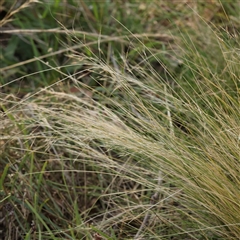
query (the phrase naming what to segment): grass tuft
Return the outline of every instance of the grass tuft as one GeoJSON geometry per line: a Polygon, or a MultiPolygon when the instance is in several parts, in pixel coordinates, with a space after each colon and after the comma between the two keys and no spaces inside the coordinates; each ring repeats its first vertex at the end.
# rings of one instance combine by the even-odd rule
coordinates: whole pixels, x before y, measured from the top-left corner
{"type": "MultiPolygon", "coordinates": [[[[0,195],[0,223],[7,230],[0,232],[2,239],[210,239],[238,239],[240,230],[240,181],[239,142],[240,138],[239,117],[239,40],[236,34],[239,25],[231,19],[233,8],[220,2],[209,3],[209,7],[217,11],[210,16],[205,4],[152,1],[151,5],[137,2],[124,3],[127,11],[116,11],[119,1],[104,4],[80,2],[81,17],[76,13],[76,20],[85,19],[83,30],[69,30],[67,14],[76,9],[76,2],[63,3],[56,1],[47,6],[58,12],[56,22],[61,23],[62,29],[41,29],[17,30],[13,34],[39,33],[35,39],[28,40],[34,55],[17,63],[12,59],[3,54],[4,58],[0,115],[2,122],[0,141],[0,195]],[[141,29],[131,29],[128,25],[133,12],[141,14],[134,21],[135,25],[143,27],[140,17],[149,19],[153,22],[143,26],[150,31],[143,34],[141,29]],[[168,11],[158,19],[164,29],[170,28],[166,34],[151,34],[156,27],[155,21],[162,8],[168,11]],[[58,43],[45,46],[42,41],[54,32],[59,39],[58,43]],[[113,9],[116,16],[114,21],[104,17],[105,11],[113,9]],[[119,28],[110,36],[108,22],[119,28]],[[43,51],[51,46],[58,47],[64,40],[60,50],[52,49],[48,54],[43,51]],[[28,64],[34,64],[34,71],[25,68],[28,64]],[[31,87],[26,83],[36,77],[31,87]],[[9,58],[13,65],[7,65],[9,58]],[[21,80],[24,87],[18,85],[21,80]],[[187,14],[187,19],[181,13],[187,14]]],[[[9,19],[19,13],[13,11],[5,16],[4,24],[10,24],[9,19]]],[[[48,19],[50,8],[46,8],[41,18],[48,19]]]]}

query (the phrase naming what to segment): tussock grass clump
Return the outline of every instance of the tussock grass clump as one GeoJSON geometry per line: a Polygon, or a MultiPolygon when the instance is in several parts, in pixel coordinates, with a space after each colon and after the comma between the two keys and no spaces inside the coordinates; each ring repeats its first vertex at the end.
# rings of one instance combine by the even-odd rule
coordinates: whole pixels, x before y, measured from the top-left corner
{"type": "Polygon", "coordinates": [[[190,32],[182,30],[172,44],[172,57],[167,56],[165,64],[159,57],[163,52],[157,53],[146,47],[140,35],[131,35],[143,51],[137,50],[141,62],[128,61],[128,56],[116,56],[111,51],[106,61],[92,52],[79,54],[76,49],[70,49],[67,56],[73,67],[77,67],[78,71],[72,74],[64,72],[64,66],[57,68],[43,62],[49,70],[62,75],[62,81],[28,95],[20,99],[13,95],[1,95],[1,119],[3,123],[1,141],[1,159],[0,166],[2,170],[0,183],[1,191],[1,222],[7,230],[2,235],[7,239],[168,239],[238,239],[240,230],[240,180],[239,143],[240,139],[239,100],[239,57],[237,45],[225,40],[226,36],[213,26],[205,23],[197,27],[203,31],[190,32]],[[166,64],[173,59],[170,67],[166,64]],[[206,40],[205,30],[209,33],[206,40]],[[91,80],[97,84],[88,84],[91,80]],[[78,65],[83,67],[80,71],[78,65]]]}
{"type": "MultiPolygon", "coordinates": [[[[90,70],[100,74],[112,87],[111,95],[105,96],[94,89],[88,89],[79,82],[75,82],[81,96],[54,90],[44,90],[31,97],[24,99],[5,112],[5,120],[14,133],[8,129],[9,134],[3,138],[13,146],[18,157],[9,167],[9,174],[5,189],[5,194],[9,193],[8,199],[17,212],[10,219],[15,218],[14,225],[26,219],[21,227],[20,233],[29,227],[30,235],[33,227],[27,224],[31,218],[37,233],[47,238],[71,237],[78,240],[94,231],[108,238],[134,238],[148,213],[149,218],[139,235],[145,235],[149,238],[161,238],[166,239],[172,236],[196,239],[210,239],[214,236],[226,239],[236,239],[239,235],[239,182],[239,123],[238,80],[233,72],[229,71],[233,84],[228,89],[220,74],[216,73],[212,79],[195,72],[196,87],[192,88],[192,95],[185,90],[185,84],[172,80],[180,90],[180,94],[166,82],[158,81],[152,68],[154,75],[147,75],[147,81],[140,81],[133,75],[119,71],[104,63],[85,58],[90,70]]],[[[226,59],[226,67],[230,67],[232,60],[226,59]]]]}

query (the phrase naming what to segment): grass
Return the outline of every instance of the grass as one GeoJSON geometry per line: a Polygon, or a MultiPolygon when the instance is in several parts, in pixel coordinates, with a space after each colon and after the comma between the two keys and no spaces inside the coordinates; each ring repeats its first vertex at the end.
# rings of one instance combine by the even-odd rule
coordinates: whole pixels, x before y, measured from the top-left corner
{"type": "Polygon", "coordinates": [[[239,142],[240,138],[239,119],[239,28],[238,3],[218,1],[208,2],[180,2],[152,1],[147,4],[142,1],[85,2],[69,1],[56,1],[37,3],[29,0],[23,8],[16,3],[3,2],[5,17],[1,22],[6,39],[1,44],[7,47],[1,53],[2,64],[1,89],[1,111],[0,162],[1,175],[0,182],[0,223],[5,230],[0,232],[2,239],[212,239],[238,239],[240,230],[240,181],[239,142]],[[33,16],[38,16],[39,21],[33,21],[33,16]]]}

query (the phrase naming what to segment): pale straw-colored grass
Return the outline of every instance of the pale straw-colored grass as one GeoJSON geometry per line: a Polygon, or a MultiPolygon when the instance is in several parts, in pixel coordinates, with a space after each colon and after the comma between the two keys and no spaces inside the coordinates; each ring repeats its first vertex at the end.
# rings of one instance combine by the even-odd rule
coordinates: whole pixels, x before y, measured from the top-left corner
{"type": "MultiPolygon", "coordinates": [[[[10,223],[8,231],[15,226],[20,226],[15,236],[23,234],[26,240],[32,234],[43,239],[91,239],[94,234],[96,239],[238,239],[240,230],[240,210],[239,147],[240,135],[239,122],[239,56],[221,40],[221,36],[212,29],[208,43],[201,48],[201,32],[197,36],[194,45],[189,35],[182,33],[181,58],[185,72],[176,77],[159,61],[166,73],[167,80],[146,60],[149,55],[158,59],[154,53],[143,47],[142,57],[147,56],[144,64],[131,65],[127,61],[127,55],[119,60],[111,53],[107,62],[93,54],[91,58],[70,49],[69,57],[77,64],[86,66],[91,78],[99,83],[97,87],[89,86],[84,81],[86,76],[82,73],[82,79],[64,72],[63,68],[54,68],[48,65],[49,70],[61,72],[63,77],[61,81],[34,94],[30,94],[19,100],[10,96],[2,98],[3,112],[1,116],[4,122],[3,134],[0,139],[4,150],[1,154],[9,165],[5,165],[0,186],[5,181],[4,193],[15,213],[6,217],[10,223]],[[212,47],[219,54],[218,59],[211,59],[208,50],[212,47]],[[68,84],[74,86],[75,92],[69,91],[68,84]]],[[[139,35],[135,40],[142,44],[139,35]]]]}

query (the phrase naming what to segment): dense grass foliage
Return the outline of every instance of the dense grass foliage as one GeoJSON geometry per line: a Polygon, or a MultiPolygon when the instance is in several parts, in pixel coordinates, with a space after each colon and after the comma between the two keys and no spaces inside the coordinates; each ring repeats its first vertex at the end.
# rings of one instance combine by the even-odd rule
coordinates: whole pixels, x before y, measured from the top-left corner
{"type": "Polygon", "coordinates": [[[239,148],[240,134],[239,97],[240,91],[239,18],[240,4],[234,1],[149,1],[62,1],[38,1],[28,0],[23,3],[16,1],[3,1],[1,17],[2,37],[0,103],[1,109],[0,116],[2,124],[0,128],[0,221],[1,227],[0,238],[5,239],[209,239],[238,239],[240,230],[240,165],[239,148]]]}

